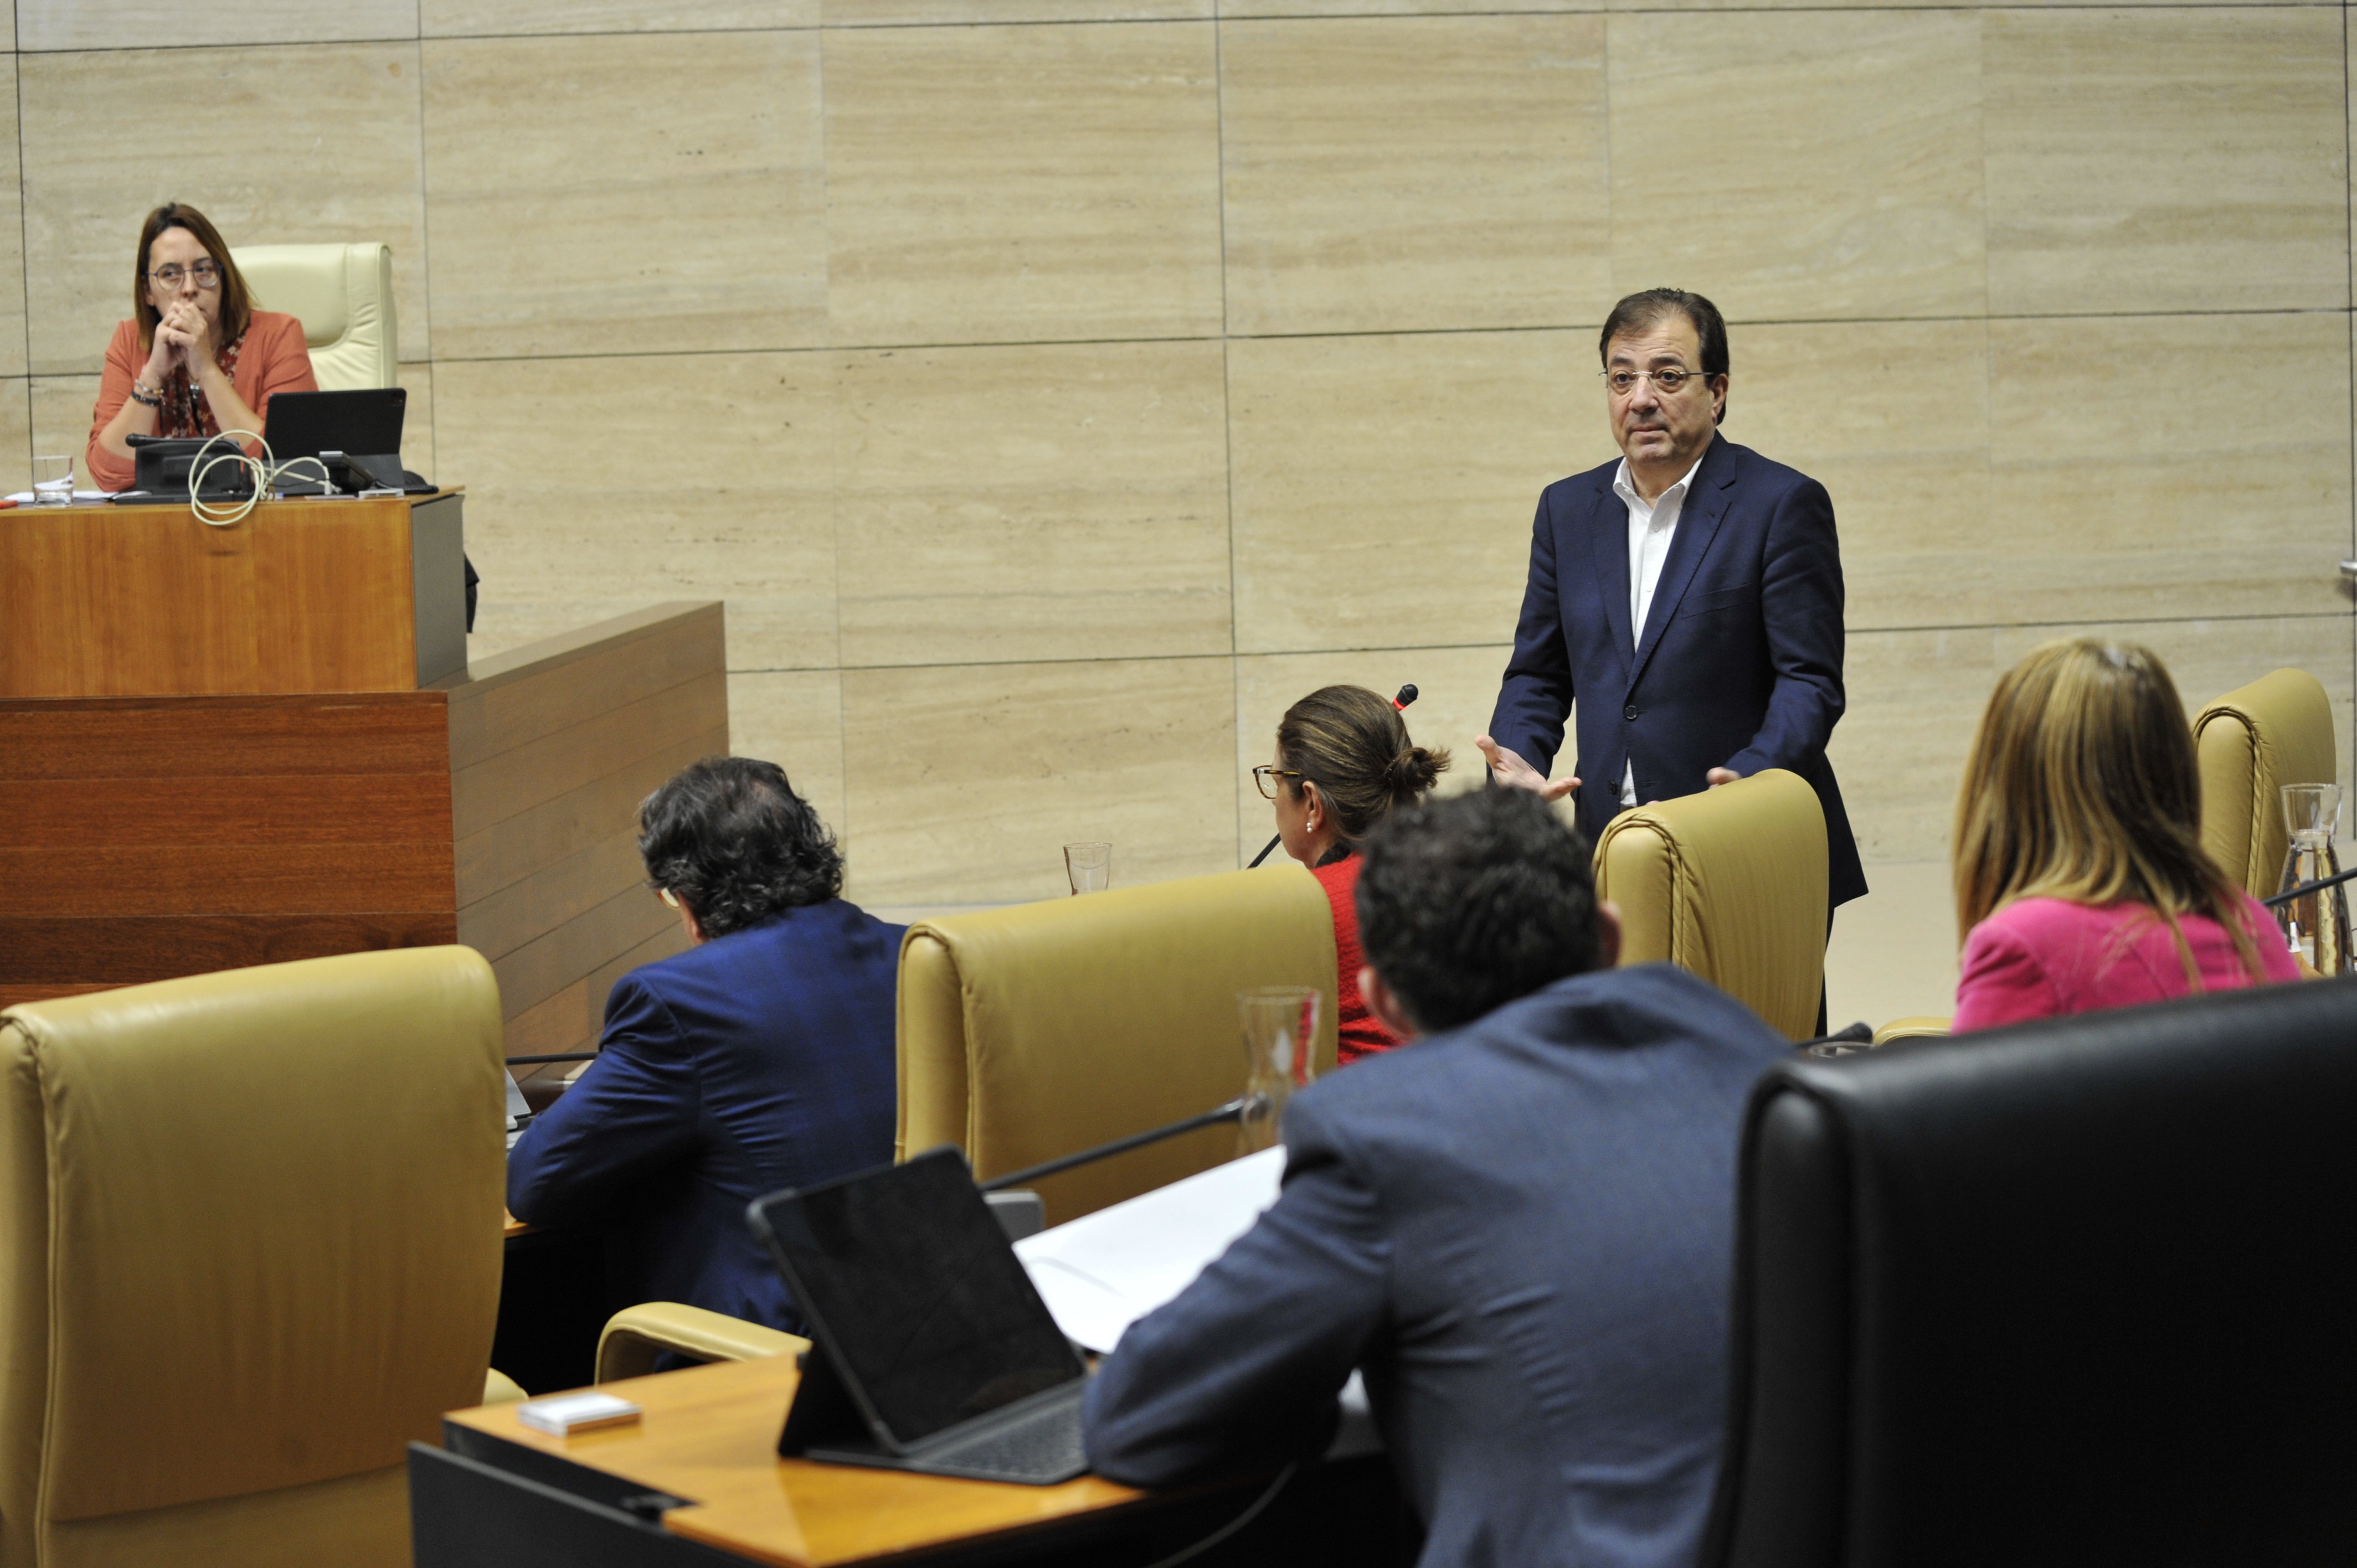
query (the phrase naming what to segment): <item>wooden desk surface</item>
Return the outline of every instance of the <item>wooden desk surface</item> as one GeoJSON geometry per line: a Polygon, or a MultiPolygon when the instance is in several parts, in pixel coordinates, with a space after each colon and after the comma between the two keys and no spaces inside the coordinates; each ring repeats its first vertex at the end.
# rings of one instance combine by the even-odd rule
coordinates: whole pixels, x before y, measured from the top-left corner
{"type": "Polygon", "coordinates": [[[662,1517],[673,1533],[761,1563],[798,1568],[854,1563],[1067,1519],[1130,1503],[1144,1494],[1092,1476],[1042,1488],[780,1459],[774,1449],[799,1375],[790,1358],[697,1367],[602,1386],[643,1406],[640,1423],[560,1439],[522,1426],[513,1403],[451,1412],[448,1421],[694,1501],[662,1517]]]}

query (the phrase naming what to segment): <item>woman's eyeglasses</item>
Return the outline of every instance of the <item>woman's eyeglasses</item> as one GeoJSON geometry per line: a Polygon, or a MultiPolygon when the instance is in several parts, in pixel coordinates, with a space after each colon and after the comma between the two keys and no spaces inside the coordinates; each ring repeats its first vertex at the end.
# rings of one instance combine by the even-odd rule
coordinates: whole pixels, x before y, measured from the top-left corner
{"type": "Polygon", "coordinates": [[[185,268],[178,263],[167,263],[146,274],[152,282],[168,290],[175,290],[191,277],[199,288],[210,290],[220,286],[221,274],[217,263],[206,259],[185,268]]]}
{"type": "Polygon", "coordinates": [[[1271,765],[1262,765],[1253,768],[1252,773],[1258,788],[1264,798],[1273,801],[1277,799],[1275,781],[1276,778],[1303,779],[1307,776],[1300,771],[1276,768],[1271,765]]]}

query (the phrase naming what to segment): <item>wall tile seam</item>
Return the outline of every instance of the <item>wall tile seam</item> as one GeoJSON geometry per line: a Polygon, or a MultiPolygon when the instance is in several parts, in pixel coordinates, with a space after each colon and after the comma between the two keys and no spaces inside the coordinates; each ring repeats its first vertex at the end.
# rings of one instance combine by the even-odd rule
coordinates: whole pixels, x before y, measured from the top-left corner
{"type": "Polygon", "coordinates": [[[1904,3],[1845,5],[1716,5],[1616,6],[1610,4],[1477,11],[1259,13],[1179,17],[1112,17],[834,22],[757,27],[688,27],[480,33],[415,31],[329,37],[227,38],[195,42],[13,47],[0,53],[28,57],[227,49],[246,50],[411,43],[537,42],[585,38],[625,39],[726,36],[840,34],[857,36],[885,33],[993,29],[1227,26],[1233,23],[1509,20],[1556,16],[1654,16],[1691,18],[1717,16],[1847,16],[1927,12],[2013,13],[2024,16],[2131,11],[2162,14],[2200,10],[2244,13],[2347,10],[2355,0],[2088,0],[2084,3],[2016,5],[1956,4],[1944,0],[1908,0],[1904,3]]]}

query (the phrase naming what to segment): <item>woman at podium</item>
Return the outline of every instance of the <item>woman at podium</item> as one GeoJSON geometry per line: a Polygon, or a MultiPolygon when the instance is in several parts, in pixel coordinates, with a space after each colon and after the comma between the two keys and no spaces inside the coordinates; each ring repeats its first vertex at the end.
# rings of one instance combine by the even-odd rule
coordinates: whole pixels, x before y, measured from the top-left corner
{"type": "Polygon", "coordinates": [[[228,431],[264,432],[269,400],[276,392],[317,390],[301,325],[294,316],[253,309],[247,286],[214,226],[199,211],[185,204],[167,203],[148,214],[142,227],[135,265],[133,318],[120,322],[108,347],[84,464],[90,479],[106,491],[129,489],[135,477],[130,435],[208,436],[228,431]]]}

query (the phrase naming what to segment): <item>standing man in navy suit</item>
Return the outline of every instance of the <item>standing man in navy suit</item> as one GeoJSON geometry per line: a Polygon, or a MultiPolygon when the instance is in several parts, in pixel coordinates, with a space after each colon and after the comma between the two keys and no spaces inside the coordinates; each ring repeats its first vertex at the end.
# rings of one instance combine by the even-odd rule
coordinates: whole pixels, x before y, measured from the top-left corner
{"type": "Polygon", "coordinates": [[[598,1054],[576,1083],[528,1127],[508,1157],[508,1208],[533,1225],[592,1227],[604,1238],[608,1292],[615,1305],[668,1300],[800,1333],[803,1320],[745,1218],[752,1199],[782,1187],[808,1186],[893,1160],[897,1103],[895,1032],[897,961],[903,928],[878,920],[840,897],[844,866],[832,834],[774,763],[723,756],[691,764],[641,804],[639,848],[654,890],[679,911],[691,949],[625,974],[609,996],[598,1054]]]}
{"type": "Polygon", "coordinates": [[[1792,770],[1813,785],[1825,814],[1832,906],[1867,892],[1857,850],[1824,748],[1844,710],[1844,588],[1832,504],[1822,484],[1719,436],[1730,384],[1727,328],[1718,310],[1700,295],[1663,287],[1631,295],[1615,306],[1599,337],[1609,410],[1621,460],[1549,485],[1538,506],[1525,599],[1490,734],[1478,739],[1495,780],[1556,799],[1577,789],[1578,822],[1592,842],[1620,810],[1697,791],[1772,767],[1792,770]],[[1576,702],[1577,750],[1570,775],[1547,778],[1576,702]]]}

